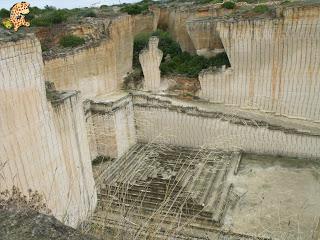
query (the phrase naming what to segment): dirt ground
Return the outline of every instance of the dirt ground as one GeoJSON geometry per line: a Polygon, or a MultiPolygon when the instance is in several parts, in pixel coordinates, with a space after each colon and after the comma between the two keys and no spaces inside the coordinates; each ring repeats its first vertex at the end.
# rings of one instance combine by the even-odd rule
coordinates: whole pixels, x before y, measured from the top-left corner
{"type": "Polygon", "coordinates": [[[248,233],[271,237],[274,239],[297,240],[311,240],[317,234],[315,230],[319,224],[320,210],[320,163],[306,160],[249,155],[244,155],[237,175],[227,180],[233,182],[236,191],[241,195],[240,199],[234,207],[229,210],[226,216],[225,221],[226,226],[236,232],[248,233]]]}

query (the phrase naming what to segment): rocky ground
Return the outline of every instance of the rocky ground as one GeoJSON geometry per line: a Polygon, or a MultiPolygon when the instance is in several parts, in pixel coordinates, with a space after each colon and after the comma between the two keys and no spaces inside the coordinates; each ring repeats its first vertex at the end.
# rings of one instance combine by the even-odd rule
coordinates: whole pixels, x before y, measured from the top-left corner
{"type": "Polygon", "coordinates": [[[86,235],[84,235],[78,231],[72,228],[65,225],[52,216],[41,214],[35,211],[26,209],[22,210],[12,209],[6,210],[0,210],[0,239],[3,240],[70,240],[95,240],[96,238],[86,235]]]}

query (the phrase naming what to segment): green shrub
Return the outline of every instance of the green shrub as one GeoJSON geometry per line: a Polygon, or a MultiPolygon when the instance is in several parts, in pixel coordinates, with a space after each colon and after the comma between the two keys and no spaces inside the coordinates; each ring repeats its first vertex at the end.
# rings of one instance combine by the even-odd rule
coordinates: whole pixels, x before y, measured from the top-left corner
{"type": "Polygon", "coordinates": [[[144,0],[135,4],[122,4],[122,6],[120,10],[121,12],[125,12],[129,14],[130,15],[135,15],[147,12],[149,8],[149,5],[153,3],[153,1],[151,0],[144,0]]]}
{"type": "Polygon", "coordinates": [[[149,38],[150,38],[151,34],[149,33],[141,33],[137,35],[134,40],[134,44],[133,61],[133,67],[136,68],[141,68],[139,60],[139,54],[143,48],[144,49],[147,46],[149,38]]]}
{"type": "Polygon", "coordinates": [[[174,74],[178,74],[185,75],[189,77],[197,77],[200,71],[211,66],[215,66],[218,67],[223,65],[230,66],[229,59],[225,53],[218,54],[217,56],[207,59],[201,56],[193,55],[182,51],[178,43],[173,40],[168,32],[158,30],[152,34],[146,33],[140,34],[135,38],[134,45],[133,64],[134,68],[141,68],[139,61],[139,54],[143,48],[145,48],[151,35],[159,37],[159,49],[161,49],[163,53],[164,57],[161,63],[160,68],[162,75],[174,74]],[[166,58],[169,54],[171,58],[166,58]]]}
{"type": "Polygon", "coordinates": [[[101,4],[100,9],[109,9],[109,6],[107,5],[102,5],[101,4]]]}
{"type": "Polygon", "coordinates": [[[130,15],[135,15],[140,14],[147,11],[148,9],[148,5],[146,4],[141,5],[139,4],[129,4],[125,6],[120,9],[121,12],[125,12],[129,14],[130,15]]]}
{"type": "Polygon", "coordinates": [[[223,0],[211,0],[211,3],[215,4],[218,3],[223,3],[223,0]]]}
{"type": "Polygon", "coordinates": [[[257,5],[259,6],[255,6],[253,9],[254,12],[257,13],[262,14],[270,11],[270,8],[266,5],[257,5]]]}
{"type": "Polygon", "coordinates": [[[57,11],[53,11],[49,16],[49,19],[50,17],[52,23],[54,24],[58,24],[66,21],[68,17],[68,11],[66,10],[55,10],[57,11]]]}
{"type": "Polygon", "coordinates": [[[236,5],[235,2],[229,1],[225,2],[222,4],[222,6],[223,8],[228,9],[234,9],[236,5]]]}
{"type": "MultiPolygon", "coordinates": [[[[67,18],[71,15],[69,11],[67,10],[50,10],[44,9],[45,12],[38,17],[36,17],[31,21],[32,25],[37,26],[49,26],[53,24],[59,24],[67,21],[67,18]]],[[[51,9],[51,7],[48,8],[51,9]]]]}
{"type": "Polygon", "coordinates": [[[72,35],[68,34],[70,35],[66,35],[61,38],[59,42],[62,47],[76,47],[80,45],[83,45],[85,42],[84,38],[83,38],[76,36],[72,35]]]}
{"type": "Polygon", "coordinates": [[[50,20],[47,18],[41,17],[36,18],[32,19],[31,24],[31,26],[50,26],[52,24],[50,20]]]}
{"type": "Polygon", "coordinates": [[[86,14],[85,12],[83,16],[86,17],[91,17],[96,18],[97,16],[97,15],[93,10],[89,10],[91,11],[87,11],[86,14]]]}
{"type": "Polygon", "coordinates": [[[0,11],[0,18],[9,18],[10,16],[10,11],[6,9],[2,8],[0,11]]]}

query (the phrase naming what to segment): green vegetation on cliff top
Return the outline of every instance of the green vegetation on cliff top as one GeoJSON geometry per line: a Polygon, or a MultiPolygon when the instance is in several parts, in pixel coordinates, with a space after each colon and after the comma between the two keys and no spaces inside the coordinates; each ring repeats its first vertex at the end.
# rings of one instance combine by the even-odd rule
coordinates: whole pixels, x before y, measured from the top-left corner
{"type": "Polygon", "coordinates": [[[63,36],[60,40],[60,42],[59,42],[62,47],[73,47],[71,48],[76,47],[82,45],[85,43],[85,39],[77,36],[71,35],[70,34],[68,35],[63,36]]]}

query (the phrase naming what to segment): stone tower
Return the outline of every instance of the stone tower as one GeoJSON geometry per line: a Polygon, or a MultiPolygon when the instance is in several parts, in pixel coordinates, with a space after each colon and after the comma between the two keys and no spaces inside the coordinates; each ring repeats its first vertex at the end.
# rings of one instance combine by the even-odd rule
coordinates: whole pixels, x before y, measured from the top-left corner
{"type": "Polygon", "coordinates": [[[144,90],[155,92],[157,92],[160,88],[160,71],[159,67],[163,56],[163,52],[159,49],[158,48],[159,39],[156,37],[150,37],[148,45],[148,49],[146,49],[142,50],[139,56],[139,60],[141,64],[144,76],[144,90]]]}

